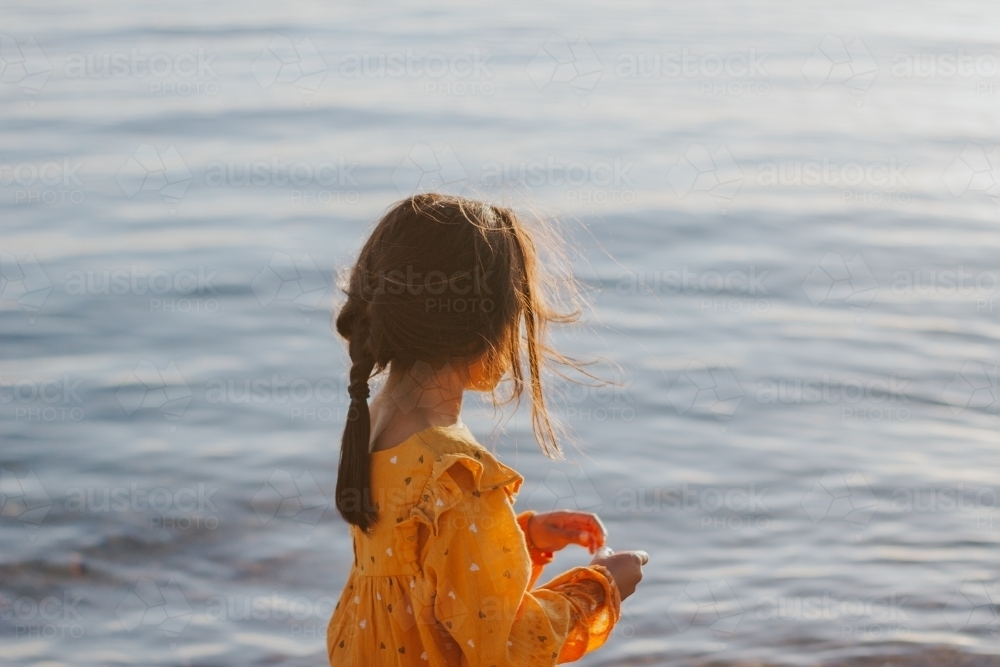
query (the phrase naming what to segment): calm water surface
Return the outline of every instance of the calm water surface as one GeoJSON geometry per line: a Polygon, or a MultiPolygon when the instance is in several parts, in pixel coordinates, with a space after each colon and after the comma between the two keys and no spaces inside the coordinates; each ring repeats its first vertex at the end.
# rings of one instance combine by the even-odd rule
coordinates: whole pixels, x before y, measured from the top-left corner
{"type": "MultiPolygon", "coordinates": [[[[370,223],[391,203],[418,190],[436,189],[501,200],[557,220],[590,303],[583,327],[557,334],[567,352],[598,358],[614,388],[563,387],[553,410],[576,437],[565,462],[547,462],[536,449],[524,413],[469,403],[464,417],[483,442],[526,476],[518,507],[599,511],[617,548],[644,548],[652,555],[645,579],[606,648],[580,661],[585,665],[810,664],[858,659],[877,664],[986,664],[1000,649],[997,344],[1000,328],[997,108],[1000,80],[997,6],[990,3],[720,3],[512,4],[488,10],[447,3],[360,8],[254,3],[6,3],[2,10],[0,306],[0,651],[5,665],[325,665],[323,632],[353,557],[346,530],[330,503],[346,398],[343,349],[328,328],[336,273],[348,265],[370,223]]],[[[570,549],[552,568],[586,563],[586,555],[570,549]]]]}

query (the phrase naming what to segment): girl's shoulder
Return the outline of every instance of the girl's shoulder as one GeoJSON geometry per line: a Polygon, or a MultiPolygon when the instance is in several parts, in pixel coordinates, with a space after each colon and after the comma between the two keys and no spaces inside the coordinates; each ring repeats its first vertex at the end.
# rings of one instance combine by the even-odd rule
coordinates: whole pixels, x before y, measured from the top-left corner
{"type": "MultiPolygon", "coordinates": [[[[408,441],[409,455],[420,469],[420,478],[413,478],[414,487],[419,484],[413,505],[397,519],[393,529],[396,549],[404,560],[416,563],[418,556],[418,526],[424,525],[436,536],[442,528],[442,519],[449,511],[466,503],[478,504],[486,501],[495,502],[501,498],[512,505],[523,481],[523,477],[514,470],[497,460],[493,454],[480,445],[470,431],[462,423],[446,427],[430,427],[418,433],[408,441]]],[[[498,505],[491,505],[492,509],[498,509],[498,505]]]]}
{"type": "Polygon", "coordinates": [[[464,424],[460,423],[450,426],[428,428],[415,435],[416,445],[425,450],[431,458],[430,480],[438,480],[447,475],[466,491],[478,492],[503,488],[511,498],[516,495],[523,481],[523,477],[513,469],[500,462],[491,452],[478,443],[474,436],[464,424]]]}

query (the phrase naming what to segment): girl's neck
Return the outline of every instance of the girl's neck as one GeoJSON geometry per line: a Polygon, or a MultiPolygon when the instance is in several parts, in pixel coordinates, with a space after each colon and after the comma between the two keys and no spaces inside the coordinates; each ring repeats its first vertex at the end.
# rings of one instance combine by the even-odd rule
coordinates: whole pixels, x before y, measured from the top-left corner
{"type": "Polygon", "coordinates": [[[391,448],[416,433],[432,426],[450,426],[459,422],[463,395],[466,385],[466,379],[461,371],[448,364],[435,368],[425,362],[418,362],[408,369],[391,366],[386,383],[376,395],[370,404],[371,417],[372,451],[391,448]]]}

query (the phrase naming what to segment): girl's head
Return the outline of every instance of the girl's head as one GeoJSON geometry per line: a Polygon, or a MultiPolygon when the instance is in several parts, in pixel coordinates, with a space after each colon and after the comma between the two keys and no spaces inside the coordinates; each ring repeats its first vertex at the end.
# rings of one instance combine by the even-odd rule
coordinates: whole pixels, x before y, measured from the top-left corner
{"type": "Polygon", "coordinates": [[[367,532],[377,518],[370,499],[370,420],[367,402],[369,377],[389,366],[406,369],[421,361],[436,367],[446,362],[469,370],[471,388],[491,391],[505,374],[512,379],[512,399],[520,398],[526,384],[530,387],[533,429],[546,455],[559,453],[542,394],[541,371],[546,357],[561,358],[544,345],[544,333],[548,322],[573,320],[574,315],[557,315],[543,297],[536,243],[522,222],[512,210],[455,196],[422,193],[396,204],[376,225],[351,272],[346,289],[347,299],[336,320],[337,331],[349,342],[351,404],[343,436],[336,494],[338,508],[344,519],[367,532]]]}

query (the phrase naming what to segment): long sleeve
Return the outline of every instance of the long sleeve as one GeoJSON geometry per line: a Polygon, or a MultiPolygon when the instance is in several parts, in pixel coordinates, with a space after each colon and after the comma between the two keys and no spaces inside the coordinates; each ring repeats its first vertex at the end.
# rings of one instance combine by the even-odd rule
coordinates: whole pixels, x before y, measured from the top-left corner
{"type": "MultiPolygon", "coordinates": [[[[454,650],[461,653],[460,664],[471,667],[540,666],[572,661],[604,644],[619,616],[620,601],[616,586],[606,569],[599,566],[573,568],[537,589],[528,590],[542,567],[532,564],[523,534],[512,508],[512,496],[501,488],[481,488],[480,469],[459,458],[426,489],[426,506],[442,508],[429,527],[420,531],[420,560],[435,624],[454,641],[454,650]]],[[[441,658],[452,661],[455,655],[441,658]]]]}
{"type": "Polygon", "coordinates": [[[531,518],[536,512],[528,510],[518,514],[516,518],[519,527],[523,535],[528,553],[531,561],[532,569],[528,585],[528,590],[532,589],[540,576],[544,567],[552,561],[554,557],[554,553],[541,551],[534,547],[530,537],[528,527],[531,518]]]}

